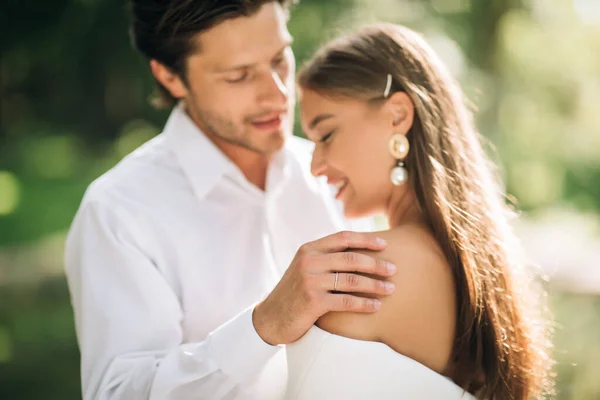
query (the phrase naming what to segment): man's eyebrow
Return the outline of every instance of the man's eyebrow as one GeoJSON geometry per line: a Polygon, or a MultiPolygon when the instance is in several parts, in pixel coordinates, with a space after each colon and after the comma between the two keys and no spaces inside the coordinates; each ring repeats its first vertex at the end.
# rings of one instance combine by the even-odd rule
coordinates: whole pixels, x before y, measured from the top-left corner
{"type": "Polygon", "coordinates": [[[310,122],[309,127],[311,130],[315,128],[319,123],[330,118],[334,117],[334,115],[332,114],[321,114],[316,117],[310,122]]]}
{"type": "MultiPolygon", "coordinates": [[[[239,71],[252,68],[257,64],[239,64],[241,65],[236,65],[229,67],[221,69],[217,69],[213,72],[218,73],[222,73],[239,71]]],[[[291,45],[293,40],[291,38],[287,39],[284,45],[277,51],[275,56],[279,55],[281,53],[288,47],[291,45]]]]}

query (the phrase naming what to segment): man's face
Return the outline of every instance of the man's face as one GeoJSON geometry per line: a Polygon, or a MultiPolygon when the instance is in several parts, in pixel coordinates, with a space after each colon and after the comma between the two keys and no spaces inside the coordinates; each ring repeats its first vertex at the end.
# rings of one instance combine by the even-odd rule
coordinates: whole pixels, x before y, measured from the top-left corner
{"type": "Polygon", "coordinates": [[[220,146],[238,146],[263,155],[269,155],[281,148],[287,135],[291,134],[293,123],[295,61],[291,48],[291,37],[286,27],[287,16],[277,1],[266,4],[253,15],[226,20],[198,36],[199,51],[187,59],[187,87],[185,101],[189,114],[204,132],[220,146]]]}

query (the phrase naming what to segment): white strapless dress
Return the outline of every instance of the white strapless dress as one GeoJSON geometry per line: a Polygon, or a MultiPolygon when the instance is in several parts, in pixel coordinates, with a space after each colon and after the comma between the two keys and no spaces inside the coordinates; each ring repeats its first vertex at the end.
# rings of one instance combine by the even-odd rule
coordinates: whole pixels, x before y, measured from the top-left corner
{"type": "Polygon", "coordinates": [[[410,399],[427,400],[431,399],[474,400],[474,396],[460,388],[448,378],[409,358],[398,353],[383,343],[356,340],[332,334],[314,326],[297,342],[286,346],[288,369],[288,385],[285,399],[298,400],[395,399],[410,399]]]}

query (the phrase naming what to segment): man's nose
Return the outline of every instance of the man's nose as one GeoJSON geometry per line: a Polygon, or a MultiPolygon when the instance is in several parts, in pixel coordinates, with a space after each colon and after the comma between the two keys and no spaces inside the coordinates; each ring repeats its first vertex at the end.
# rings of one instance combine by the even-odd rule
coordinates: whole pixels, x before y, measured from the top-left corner
{"type": "Polygon", "coordinates": [[[261,99],[260,99],[263,103],[269,103],[275,107],[287,104],[289,93],[289,91],[281,77],[276,71],[271,71],[267,74],[262,86],[261,99]]]}

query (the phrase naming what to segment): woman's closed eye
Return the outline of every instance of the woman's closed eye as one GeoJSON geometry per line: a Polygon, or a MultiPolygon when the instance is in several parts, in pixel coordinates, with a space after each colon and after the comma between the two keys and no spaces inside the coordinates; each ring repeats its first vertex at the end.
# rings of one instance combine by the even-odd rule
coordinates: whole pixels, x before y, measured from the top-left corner
{"type": "Polygon", "coordinates": [[[332,135],[337,131],[334,129],[320,138],[319,141],[321,143],[327,143],[331,141],[332,135]]]}

